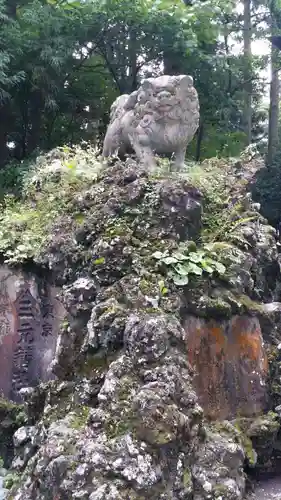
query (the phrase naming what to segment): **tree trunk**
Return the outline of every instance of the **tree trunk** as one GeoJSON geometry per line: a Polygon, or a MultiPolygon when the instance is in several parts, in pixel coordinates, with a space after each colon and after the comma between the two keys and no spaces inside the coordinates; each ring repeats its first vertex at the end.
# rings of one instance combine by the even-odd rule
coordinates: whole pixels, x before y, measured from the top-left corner
{"type": "Polygon", "coordinates": [[[132,92],[136,90],[138,86],[138,78],[137,80],[138,72],[137,60],[136,45],[136,29],[133,25],[129,33],[129,38],[128,42],[129,46],[129,76],[130,88],[130,92],[132,92]]]}
{"type": "Polygon", "coordinates": [[[7,163],[10,158],[10,151],[7,144],[8,136],[8,132],[10,128],[11,123],[10,121],[11,119],[10,108],[9,104],[4,104],[0,109],[0,168],[2,168],[7,163]]]}
{"type": "Polygon", "coordinates": [[[42,113],[43,105],[41,93],[40,91],[35,91],[30,95],[29,106],[29,125],[27,128],[28,132],[27,141],[27,148],[26,153],[29,154],[33,152],[36,148],[40,146],[41,132],[42,117],[42,113]]]}
{"type": "Polygon", "coordinates": [[[252,55],[251,50],[251,37],[252,33],[251,20],[251,0],[244,0],[244,13],[243,17],[244,37],[244,98],[243,121],[243,129],[246,136],[246,144],[249,145],[252,139],[252,85],[251,80],[252,68],[251,59],[252,55]]]}
{"type": "Polygon", "coordinates": [[[181,57],[180,57],[176,54],[173,52],[166,51],[165,50],[163,59],[164,67],[164,74],[169,75],[174,75],[181,74],[182,72],[182,62],[181,57]]]}
{"type": "Polygon", "coordinates": [[[203,138],[204,132],[203,124],[200,119],[199,129],[198,129],[196,147],[196,158],[195,158],[197,162],[200,161],[201,153],[201,146],[203,138]]]}
{"type": "MultiPolygon", "coordinates": [[[[270,96],[269,116],[268,131],[268,150],[267,163],[270,165],[275,157],[279,143],[279,106],[280,102],[279,87],[279,72],[278,68],[280,65],[280,60],[278,55],[278,51],[272,44],[271,49],[271,73],[270,96]]],[[[279,8],[276,4],[275,0],[270,1],[270,9],[271,35],[276,35],[276,31],[278,34],[278,29],[276,25],[276,18],[279,14],[279,8]]]]}
{"type": "Polygon", "coordinates": [[[268,164],[271,164],[277,151],[279,143],[279,104],[280,100],[279,89],[279,77],[277,55],[276,50],[272,46],[271,59],[271,73],[270,98],[269,116],[268,133],[268,155],[267,160],[268,164]]]}
{"type": "Polygon", "coordinates": [[[8,16],[13,18],[14,19],[16,18],[17,6],[18,2],[15,0],[10,0],[6,1],[6,12],[8,16]]]}

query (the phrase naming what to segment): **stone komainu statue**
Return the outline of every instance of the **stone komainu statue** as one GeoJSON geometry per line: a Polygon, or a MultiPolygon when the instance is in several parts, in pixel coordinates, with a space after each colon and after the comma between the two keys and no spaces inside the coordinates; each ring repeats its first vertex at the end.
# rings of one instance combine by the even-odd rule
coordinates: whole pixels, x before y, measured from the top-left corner
{"type": "Polygon", "coordinates": [[[110,123],[104,140],[103,153],[104,158],[118,154],[125,154],[132,148],[141,162],[148,168],[154,167],[156,163],[154,154],[173,154],[174,169],[179,170],[183,167],[187,145],[192,139],[199,126],[199,106],[198,95],[193,85],[193,77],[185,75],[173,76],[164,75],[160,77],[146,79],[138,90],[128,95],[120,95],[111,106],[110,123]]]}

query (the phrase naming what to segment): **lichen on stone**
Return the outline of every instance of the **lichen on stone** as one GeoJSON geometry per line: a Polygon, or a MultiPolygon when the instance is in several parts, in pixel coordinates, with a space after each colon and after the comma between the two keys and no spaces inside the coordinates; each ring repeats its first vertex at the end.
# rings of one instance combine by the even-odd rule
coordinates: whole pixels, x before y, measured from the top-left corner
{"type": "MultiPolygon", "coordinates": [[[[260,163],[256,160],[241,165],[234,161],[211,160],[175,176],[168,173],[149,174],[130,157],[124,164],[118,160],[104,170],[92,156],[94,175],[65,181],[65,168],[58,177],[40,174],[39,186],[28,189],[25,200],[18,201],[17,212],[32,201],[34,211],[43,210],[44,197],[54,182],[62,189],[63,204],[48,221],[49,232],[28,256],[40,267],[48,270],[54,283],[61,288],[60,298],[66,310],[66,317],[61,325],[52,367],[57,379],[26,392],[27,422],[15,439],[16,455],[12,468],[20,475],[20,484],[13,486],[10,498],[18,500],[51,499],[128,500],[182,500],[242,500],[245,489],[244,466],[262,462],[272,448],[280,427],[278,417],[254,415],[238,430],[230,422],[210,423],[204,416],[198,397],[206,404],[195,383],[196,373],[188,361],[193,345],[185,322],[189,317],[198,320],[200,337],[204,328],[212,337],[214,351],[222,357],[226,342],[219,344],[223,332],[231,345],[230,325],[236,321],[243,361],[254,351],[251,362],[262,361],[260,324],[265,336],[277,319],[265,304],[276,301],[278,255],[274,234],[265,221],[248,203],[247,184],[234,178],[241,179],[241,168],[250,182],[260,163]],[[226,268],[226,274],[206,271],[191,277],[187,286],[176,285],[169,273],[169,264],[157,263],[153,253],[167,251],[170,258],[183,247],[195,254],[207,245],[214,259],[226,268]],[[239,325],[249,325],[249,331],[239,331],[239,325]],[[217,321],[224,330],[218,330],[217,321]]],[[[7,245],[15,258],[18,234],[27,235],[31,228],[29,221],[7,245]]],[[[234,362],[232,357],[222,382],[227,386],[228,369],[233,379],[234,362]]],[[[239,381],[246,370],[239,357],[236,374],[239,381]]],[[[279,360],[277,346],[271,359],[279,360]]],[[[208,266],[202,253],[200,264],[208,266]]],[[[40,225],[45,217],[39,212],[40,225]]],[[[207,344],[205,352],[212,353],[207,344]]]]}
{"type": "Polygon", "coordinates": [[[1,397],[0,400],[0,456],[6,466],[10,464],[13,457],[13,435],[17,430],[19,428],[25,424],[27,419],[27,416],[23,405],[13,403],[5,398],[1,397]]]}

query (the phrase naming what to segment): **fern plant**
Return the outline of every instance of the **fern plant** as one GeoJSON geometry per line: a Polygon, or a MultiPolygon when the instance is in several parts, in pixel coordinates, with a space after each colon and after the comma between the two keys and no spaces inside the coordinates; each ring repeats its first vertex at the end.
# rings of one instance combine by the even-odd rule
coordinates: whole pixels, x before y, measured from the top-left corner
{"type": "MultiPolygon", "coordinates": [[[[48,229],[56,219],[65,213],[72,213],[71,207],[75,193],[83,190],[96,182],[101,168],[101,164],[96,155],[96,150],[89,146],[83,149],[78,146],[71,148],[57,148],[38,158],[35,165],[29,168],[22,182],[22,197],[18,199],[13,196],[6,195],[0,207],[0,252],[8,264],[18,264],[34,258],[38,253],[48,238],[48,229]]],[[[80,214],[74,218],[78,222],[80,214]]]]}

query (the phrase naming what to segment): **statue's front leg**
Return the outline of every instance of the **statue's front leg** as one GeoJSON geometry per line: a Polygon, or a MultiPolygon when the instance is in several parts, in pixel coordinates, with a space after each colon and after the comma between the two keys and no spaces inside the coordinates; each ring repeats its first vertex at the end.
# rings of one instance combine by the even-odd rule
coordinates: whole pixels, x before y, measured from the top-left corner
{"type": "Polygon", "coordinates": [[[132,146],[135,151],[138,158],[141,164],[148,170],[154,170],[157,166],[156,161],[152,150],[149,143],[149,138],[143,134],[144,135],[138,135],[134,134],[130,139],[132,146]]]}
{"type": "Polygon", "coordinates": [[[174,158],[172,159],[171,166],[171,170],[176,172],[183,171],[185,167],[185,160],[186,148],[185,146],[180,148],[174,152],[174,158]]]}

